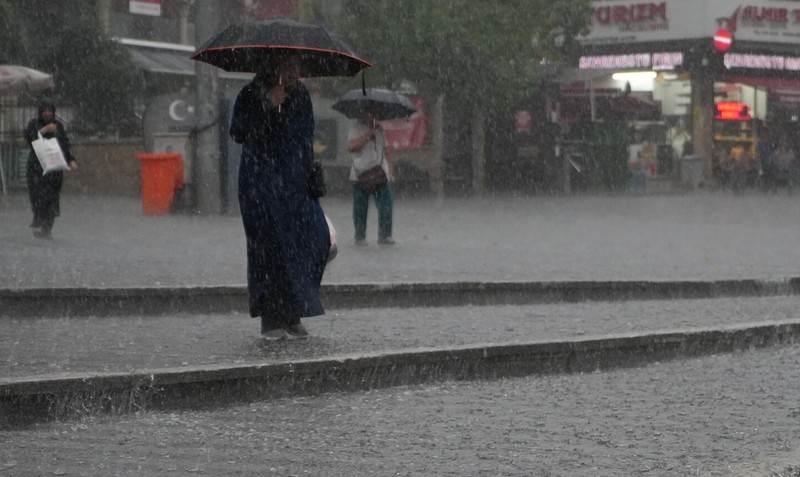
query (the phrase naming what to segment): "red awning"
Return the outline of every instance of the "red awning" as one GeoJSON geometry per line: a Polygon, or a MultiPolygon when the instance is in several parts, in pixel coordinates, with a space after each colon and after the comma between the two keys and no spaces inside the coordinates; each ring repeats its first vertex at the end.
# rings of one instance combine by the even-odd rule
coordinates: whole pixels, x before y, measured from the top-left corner
{"type": "Polygon", "coordinates": [[[413,114],[408,118],[404,118],[382,121],[381,124],[384,130],[388,148],[395,151],[402,150],[417,149],[423,146],[425,142],[427,130],[427,119],[425,115],[425,105],[424,100],[420,97],[412,97],[411,100],[417,108],[417,112],[413,114]]]}
{"type": "Polygon", "coordinates": [[[732,83],[739,83],[767,90],[770,108],[787,109],[795,110],[800,109],[800,79],[789,79],[781,78],[726,74],[720,79],[732,83]]]}
{"type": "Polygon", "coordinates": [[[271,18],[280,17],[286,17],[294,13],[298,6],[298,0],[261,0],[253,7],[253,15],[256,20],[261,21],[271,18]]]}
{"type": "MultiPolygon", "coordinates": [[[[661,104],[658,100],[652,102],[619,93],[613,96],[605,95],[599,95],[594,98],[595,104],[595,119],[610,121],[630,121],[634,120],[645,121],[656,121],[662,118],[661,104]]],[[[583,96],[563,96],[560,101],[561,105],[560,114],[564,122],[586,122],[591,121],[591,101],[587,94],[583,96]]]]}

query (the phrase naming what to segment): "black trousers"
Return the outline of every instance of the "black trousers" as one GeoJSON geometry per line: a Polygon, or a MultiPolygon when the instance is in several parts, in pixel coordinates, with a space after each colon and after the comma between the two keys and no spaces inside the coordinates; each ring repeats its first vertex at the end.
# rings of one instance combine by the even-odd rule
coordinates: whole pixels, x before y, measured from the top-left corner
{"type": "Polygon", "coordinates": [[[41,226],[43,231],[48,232],[52,229],[55,219],[60,213],[60,193],[63,181],[63,172],[51,172],[43,176],[43,170],[37,158],[33,154],[33,157],[29,157],[26,172],[29,197],[33,214],[34,223],[41,226]]]}

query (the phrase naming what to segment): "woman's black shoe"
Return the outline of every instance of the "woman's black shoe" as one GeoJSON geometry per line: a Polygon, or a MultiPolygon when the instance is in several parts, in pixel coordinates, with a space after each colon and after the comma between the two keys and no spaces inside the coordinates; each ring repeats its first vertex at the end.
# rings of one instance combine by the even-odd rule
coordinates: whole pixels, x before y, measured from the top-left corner
{"type": "Polygon", "coordinates": [[[269,341],[274,341],[287,339],[288,337],[285,327],[276,320],[271,318],[262,316],[261,319],[261,334],[263,338],[269,341]]]}
{"type": "Polygon", "coordinates": [[[292,337],[299,338],[307,338],[309,334],[306,328],[301,323],[297,323],[288,326],[286,330],[288,334],[292,337]]]}

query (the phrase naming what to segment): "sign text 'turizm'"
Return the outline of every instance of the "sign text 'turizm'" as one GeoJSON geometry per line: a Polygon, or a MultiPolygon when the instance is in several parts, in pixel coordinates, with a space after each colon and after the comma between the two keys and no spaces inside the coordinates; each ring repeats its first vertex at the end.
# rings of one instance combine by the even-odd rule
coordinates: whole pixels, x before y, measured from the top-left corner
{"type": "Polygon", "coordinates": [[[625,5],[599,6],[595,8],[594,16],[597,23],[604,25],[615,24],[624,24],[663,21],[667,21],[667,5],[665,1],[658,3],[645,3],[625,5]]]}

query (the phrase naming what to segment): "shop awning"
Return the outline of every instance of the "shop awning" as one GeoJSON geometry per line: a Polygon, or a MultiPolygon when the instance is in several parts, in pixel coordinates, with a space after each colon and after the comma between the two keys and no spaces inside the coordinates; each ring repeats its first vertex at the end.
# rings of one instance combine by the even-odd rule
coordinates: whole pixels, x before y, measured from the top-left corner
{"type": "Polygon", "coordinates": [[[759,88],[768,90],[783,89],[796,89],[800,90],[800,78],[786,78],[762,76],[740,75],[725,73],[718,80],[733,83],[740,83],[759,88]]]}
{"type": "Polygon", "coordinates": [[[766,90],[768,94],[769,104],[770,110],[800,112],[800,79],[794,78],[789,78],[767,77],[744,75],[725,74],[719,79],[732,83],[739,83],[766,90]]]}
{"type": "MultiPolygon", "coordinates": [[[[629,96],[610,96],[604,95],[595,97],[595,120],[616,121],[655,121],[662,118],[661,105],[659,101],[651,102],[629,96]]],[[[592,121],[590,98],[586,96],[561,96],[561,116],[565,122],[587,122],[592,121]]]]}
{"type": "MultiPolygon", "coordinates": [[[[114,38],[117,42],[125,46],[129,52],[135,65],[144,70],[153,73],[190,76],[194,76],[196,63],[189,58],[195,50],[194,46],[140,40],[124,38],[114,38]]],[[[219,76],[224,78],[248,80],[252,74],[231,73],[220,70],[219,76]]]]}
{"type": "Polygon", "coordinates": [[[662,107],[660,101],[653,101],[651,93],[631,93],[620,89],[603,87],[599,88],[592,87],[583,82],[575,82],[560,84],[560,102],[562,120],[566,122],[587,122],[592,121],[592,109],[594,109],[594,120],[619,121],[655,121],[662,119],[662,107]]]}

